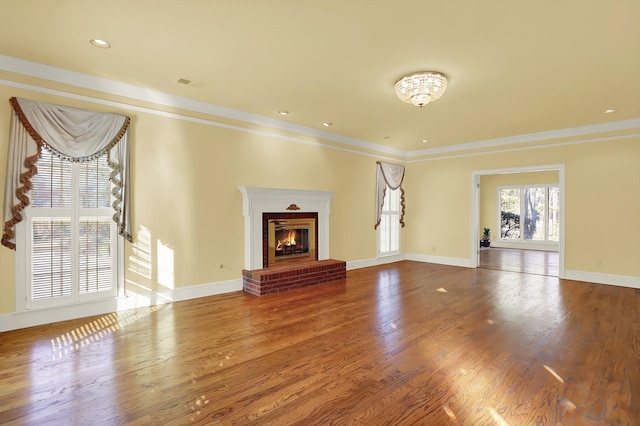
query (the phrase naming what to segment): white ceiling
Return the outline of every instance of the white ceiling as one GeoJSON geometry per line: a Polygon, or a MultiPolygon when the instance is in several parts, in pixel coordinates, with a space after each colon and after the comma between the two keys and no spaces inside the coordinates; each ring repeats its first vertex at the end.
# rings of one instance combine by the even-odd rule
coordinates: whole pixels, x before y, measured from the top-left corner
{"type": "Polygon", "coordinates": [[[283,0],[0,0],[0,54],[95,76],[258,115],[404,151],[411,151],[638,118],[640,114],[640,0],[631,0],[283,0]],[[439,70],[449,76],[449,85],[443,98],[421,109],[396,99],[392,84],[404,74],[421,70],[439,70]],[[88,43],[92,37],[110,41],[112,49],[98,49],[88,43]],[[176,83],[181,78],[205,84],[200,88],[176,83]],[[291,112],[286,118],[276,114],[281,108],[291,112]],[[328,130],[321,125],[323,120],[334,123],[328,130]],[[603,114],[605,109],[617,109],[614,114],[603,114]]]}

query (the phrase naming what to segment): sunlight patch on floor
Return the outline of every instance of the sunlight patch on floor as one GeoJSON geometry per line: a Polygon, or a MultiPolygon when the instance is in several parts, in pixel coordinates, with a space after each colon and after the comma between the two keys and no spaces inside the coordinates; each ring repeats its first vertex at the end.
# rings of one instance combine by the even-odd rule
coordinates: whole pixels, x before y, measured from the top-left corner
{"type": "Polygon", "coordinates": [[[550,367],[546,365],[543,365],[544,368],[555,378],[560,382],[563,383],[565,383],[563,378],[550,367]]]}
{"type": "Polygon", "coordinates": [[[489,411],[491,414],[493,418],[499,426],[508,426],[508,424],[497,412],[494,408],[490,407],[489,406],[489,411]]]}
{"type": "Polygon", "coordinates": [[[444,405],[443,408],[446,414],[451,418],[455,420],[457,418],[454,412],[446,405],[444,405]]]}
{"type": "Polygon", "coordinates": [[[101,339],[142,318],[159,309],[157,306],[152,306],[145,309],[126,311],[127,312],[112,313],[100,317],[83,325],[61,335],[51,339],[52,353],[53,351],[52,360],[60,359],[64,356],[101,339]]]}

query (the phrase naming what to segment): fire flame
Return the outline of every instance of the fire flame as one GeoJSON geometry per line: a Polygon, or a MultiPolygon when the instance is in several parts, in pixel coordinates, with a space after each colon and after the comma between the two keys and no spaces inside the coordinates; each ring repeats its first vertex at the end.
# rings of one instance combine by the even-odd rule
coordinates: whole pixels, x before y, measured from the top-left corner
{"type": "Polygon", "coordinates": [[[296,235],[296,231],[294,230],[290,230],[286,238],[282,240],[278,240],[276,248],[279,251],[283,249],[283,246],[287,246],[287,247],[296,245],[296,241],[295,239],[296,235]]]}

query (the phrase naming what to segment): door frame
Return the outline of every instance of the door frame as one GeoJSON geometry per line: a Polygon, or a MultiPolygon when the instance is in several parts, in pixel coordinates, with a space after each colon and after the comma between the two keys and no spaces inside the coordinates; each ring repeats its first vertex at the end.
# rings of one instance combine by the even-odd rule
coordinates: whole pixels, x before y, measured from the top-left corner
{"type": "Polygon", "coordinates": [[[479,243],[480,239],[479,230],[480,216],[480,177],[484,175],[509,174],[514,173],[557,170],[559,173],[559,188],[560,194],[559,198],[560,212],[559,241],[558,278],[565,278],[565,174],[565,163],[533,166],[516,167],[496,169],[471,171],[471,186],[470,249],[470,268],[478,268],[480,251],[479,243]]]}

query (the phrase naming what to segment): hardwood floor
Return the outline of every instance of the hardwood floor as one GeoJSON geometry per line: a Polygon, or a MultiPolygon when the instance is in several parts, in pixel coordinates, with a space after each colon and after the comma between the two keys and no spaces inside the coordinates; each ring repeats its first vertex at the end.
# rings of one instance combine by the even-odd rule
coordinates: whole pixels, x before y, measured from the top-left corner
{"type": "Polygon", "coordinates": [[[479,267],[481,268],[544,275],[553,276],[557,277],[559,274],[559,257],[558,252],[553,252],[533,250],[526,250],[490,247],[492,248],[482,248],[480,252],[480,258],[479,267]]]}
{"type": "Polygon", "coordinates": [[[547,276],[481,269],[477,270],[407,261],[348,272],[346,280],[260,298],[239,292],[0,334],[0,424],[90,425],[103,424],[157,425],[216,424],[323,425],[333,424],[428,425],[556,425],[640,424],[640,290],[564,280],[547,276]]]}

